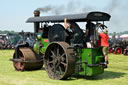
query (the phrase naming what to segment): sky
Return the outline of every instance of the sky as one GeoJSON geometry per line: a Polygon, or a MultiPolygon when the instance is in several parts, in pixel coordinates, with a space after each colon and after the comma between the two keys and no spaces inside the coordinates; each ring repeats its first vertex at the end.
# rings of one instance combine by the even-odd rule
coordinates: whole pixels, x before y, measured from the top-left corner
{"type": "Polygon", "coordinates": [[[33,12],[35,9],[44,8],[52,8],[47,11],[40,12],[42,16],[47,15],[47,16],[52,15],[58,15],[69,14],[82,13],[92,11],[100,11],[108,13],[112,16],[111,17],[110,21],[106,22],[107,27],[108,25],[109,32],[117,32],[128,31],[128,25],[127,27],[128,22],[127,17],[128,19],[128,0],[1,0],[0,3],[0,30],[12,30],[20,32],[22,30],[24,30],[26,32],[33,32],[33,24],[27,23],[26,22],[26,21],[28,18],[33,16],[33,12]]]}

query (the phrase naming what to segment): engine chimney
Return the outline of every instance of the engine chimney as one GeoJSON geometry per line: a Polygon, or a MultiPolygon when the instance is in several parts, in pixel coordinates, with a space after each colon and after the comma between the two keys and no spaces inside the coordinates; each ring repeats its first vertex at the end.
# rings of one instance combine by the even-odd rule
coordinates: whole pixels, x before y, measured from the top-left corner
{"type": "MultiPolygon", "coordinates": [[[[35,22],[34,25],[34,32],[37,33],[38,33],[38,31],[40,27],[39,22],[35,22]]],[[[35,10],[34,13],[34,17],[39,17],[40,15],[40,11],[39,10],[35,10]]]]}
{"type": "Polygon", "coordinates": [[[39,10],[35,10],[34,12],[34,16],[37,17],[41,16],[40,15],[40,11],[39,10]]]}

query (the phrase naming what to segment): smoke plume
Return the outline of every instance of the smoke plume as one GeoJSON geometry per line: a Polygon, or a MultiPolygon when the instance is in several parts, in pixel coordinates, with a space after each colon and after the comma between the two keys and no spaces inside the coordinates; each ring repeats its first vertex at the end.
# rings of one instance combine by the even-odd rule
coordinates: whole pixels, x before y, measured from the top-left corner
{"type": "Polygon", "coordinates": [[[111,0],[105,8],[104,6],[104,9],[102,10],[104,10],[111,14],[112,13],[120,6],[119,1],[120,0],[111,0]]]}
{"type": "Polygon", "coordinates": [[[42,12],[46,13],[51,10],[53,9],[53,7],[49,5],[50,6],[46,6],[41,8],[38,8],[36,9],[42,12]]]}
{"type": "Polygon", "coordinates": [[[91,8],[88,7],[84,8],[83,6],[82,8],[82,3],[80,1],[74,0],[70,0],[69,3],[68,3],[65,5],[53,6],[55,5],[48,5],[44,7],[38,8],[36,9],[43,13],[48,13],[49,12],[53,14],[54,15],[66,14],[70,14],[68,13],[72,14],[76,13],[80,13],[88,9],[87,8],[90,8],[88,10],[91,8]]]}

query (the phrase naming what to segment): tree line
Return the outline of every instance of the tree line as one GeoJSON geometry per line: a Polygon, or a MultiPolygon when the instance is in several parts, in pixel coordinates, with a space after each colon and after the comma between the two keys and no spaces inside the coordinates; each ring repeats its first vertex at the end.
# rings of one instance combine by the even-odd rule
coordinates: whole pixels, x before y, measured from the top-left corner
{"type": "Polygon", "coordinates": [[[5,30],[5,31],[0,30],[0,34],[7,34],[8,33],[17,34],[18,32],[5,30]]]}
{"type": "MultiPolygon", "coordinates": [[[[122,32],[115,32],[117,36],[118,35],[128,34],[128,31],[124,31],[122,32]]],[[[113,35],[115,33],[113,32],[114,33],[109,33],[109,35],[113,35]]]]}

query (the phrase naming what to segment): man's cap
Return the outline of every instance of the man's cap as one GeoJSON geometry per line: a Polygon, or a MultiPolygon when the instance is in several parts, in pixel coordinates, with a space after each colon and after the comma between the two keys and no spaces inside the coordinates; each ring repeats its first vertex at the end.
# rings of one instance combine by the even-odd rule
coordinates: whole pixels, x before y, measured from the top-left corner
{"type": "Polygon", "coordinates": [[[105,28],[104,27],[103,32],[107,34],[108,32],[107,28],[105,28]]]}

